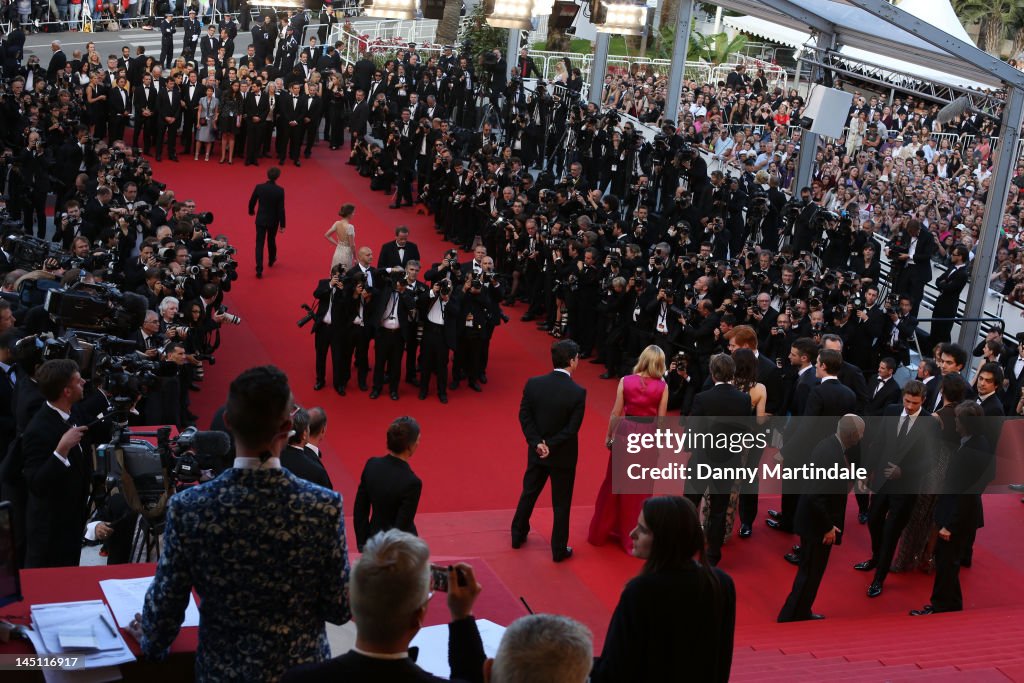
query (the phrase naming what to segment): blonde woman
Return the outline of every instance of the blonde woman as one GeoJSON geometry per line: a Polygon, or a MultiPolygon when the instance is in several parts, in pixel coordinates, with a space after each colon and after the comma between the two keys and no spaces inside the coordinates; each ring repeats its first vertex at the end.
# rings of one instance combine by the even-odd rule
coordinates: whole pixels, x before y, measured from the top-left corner
{"type": "MultiPolygon", "coordinates": [[[[641,354],[631,374],[620,380],[607,431],[606,446],[610,451],[617,441],[625,440],[630,432],[639,431],[642,427],[639,422],[649,422],[651,417],[665,417],[668,400],[668,387],[663,378],[666,371],[665,353],[659,346],[649,345],[641,354]],[[631,418],[640,417],[649,419],[636,421],[630,420],[623,421],[623,417],[631,418]]],[[[606,476],[599,491],[588,535],[588,542],[594,545],[603,545],[610,540],[617,541],[628,554],[632,549],[631,531],[647,496],[640,494],[613,494],[612,489],[612,458],[610,452],[606,476]]]]}
{"type": "Polygon", "coordinates": [[[351,204],[343,204],[339,211],[339,218],[325,234],[324,238],[336,246],[332,261],[332,267],[337,264],[341,264],[347,269],[353,265],[353,246],[355,242],[355,229],[350,220],[356,208],[351,204]]]}

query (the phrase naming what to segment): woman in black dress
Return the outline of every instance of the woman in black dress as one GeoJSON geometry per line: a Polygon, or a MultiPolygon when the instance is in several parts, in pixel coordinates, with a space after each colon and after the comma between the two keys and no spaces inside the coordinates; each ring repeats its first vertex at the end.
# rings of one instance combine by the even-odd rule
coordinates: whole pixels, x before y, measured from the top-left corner
{"type": "Polygon", "coordinates": [[[239,81],[233,81],[221,95],[217,128],[221,136],[221,158],[219,163],[232,164],[235,144],[235,139],[238,128],[238,120],[241,114],[241,98],[239,81]]]}
{"type": "Polygon", "coordinates": [[[590,679],[592,683],[627,681],[667,681],[690,680],[710,683],[728,681],[732,662],[736,601],[733,580],[722,570],[708,566],[705,556],[705,538],[693,504],[681,496],[659,496],[645,501],[636,527],[631,534],[634,556],[646,560],[640,574],[627,584],[613,613],[601,656],[597,658],[590,679]]]}

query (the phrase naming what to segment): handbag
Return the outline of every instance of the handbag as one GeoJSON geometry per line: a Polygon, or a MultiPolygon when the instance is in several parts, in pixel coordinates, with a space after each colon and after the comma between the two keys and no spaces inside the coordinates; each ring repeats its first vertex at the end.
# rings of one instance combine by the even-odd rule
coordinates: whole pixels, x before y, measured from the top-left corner
{"type": "Polygon", "coordinates": [[[205,127],[207,124],[207,118],[205,117],[200,117],[199,122],[200,127],[205,127]]]}

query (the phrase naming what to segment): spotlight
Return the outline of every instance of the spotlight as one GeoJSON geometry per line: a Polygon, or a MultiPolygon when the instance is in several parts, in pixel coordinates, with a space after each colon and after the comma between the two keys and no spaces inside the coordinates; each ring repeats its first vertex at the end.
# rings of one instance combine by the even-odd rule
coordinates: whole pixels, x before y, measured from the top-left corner
{"type": "Polygon", "coordinates": [[[400,19],[405,20],[416,19],[417,13],[417,0],[364,0],[364,11],[367,16],[379,17],[390,19],[400,19]]]}
{"type": "Polygon", "coordinates": [[[643,5],[638,5],[628,1],[603,1],[598,4],[595,0],[593,20],[596,31],[624,35],[641,35],[645,28],[647,8],[643,5]]]}
{"type": "Polygon", "coordinates": [[[532,17],[534,9],[535,0],[495,0],[493,11],[488,15],[486,20],[489,25],[496,28],[506,28],[516,30],[528,30],[532,28],[532,17]]]}

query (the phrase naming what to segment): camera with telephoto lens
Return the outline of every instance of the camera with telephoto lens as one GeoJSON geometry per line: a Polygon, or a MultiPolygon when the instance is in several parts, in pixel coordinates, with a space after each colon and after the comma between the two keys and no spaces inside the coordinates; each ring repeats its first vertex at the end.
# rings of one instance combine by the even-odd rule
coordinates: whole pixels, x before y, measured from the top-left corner
{"type": "Polygon", "coordinates": [[[301,304],[301,308],[307,313],[297,322],[297,327],[301,328],[310,322],[315,319],[316,312],[310,305],[306,304],[301,304]]]}
{"type": "Polygon", "coordinates": [[[439,294],[442,296],[447,296],[451,294],[452,290],[452,285],[450,280],[446,279],[443,279],[437,282],[439,289],[439,294]]]}
{"type": "Polygon", "coordinates": [[[242,320],[239,316],[229,313],[227,306],[222,305],[217,308],[219,314],[223,316],[225,321],[231,324],[236,325],[241,324],[242,320]]]}

